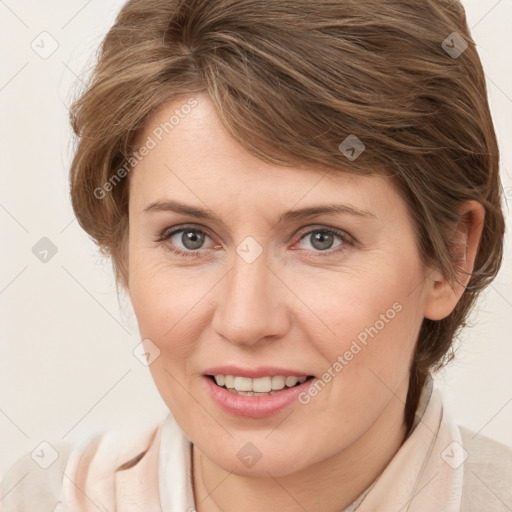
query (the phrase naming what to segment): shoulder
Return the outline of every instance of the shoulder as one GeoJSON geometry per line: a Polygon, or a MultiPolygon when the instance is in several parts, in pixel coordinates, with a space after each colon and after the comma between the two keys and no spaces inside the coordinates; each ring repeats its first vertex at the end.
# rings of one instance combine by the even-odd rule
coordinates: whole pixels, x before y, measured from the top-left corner
{"type": "Polygon", "coordinates": [[[463,447],[465,451],[464,476],[462,500],[462,512],[478,512],[482,510],[491,511],[502,511],[511,510],[512,504],[512,448],[502,443],[459,425],[463,447]]]}
{"type": "MultiPolygon", "coordinates": [[[[37,452],[25,452],[8,469],[0,483],[0,512],[19,512],[32,511],[36,503],[39,510],[57,511],[57,504],[61,502],[66,486],[75,492],[73,488],[100,484],[106,490],[111,489],[110,484],[114,482],[116,472],[135,466],[150,446],[160,425],[157,424],[149,428],[145,428],[139,431],[124,432],[120,429],[98,430],[79,440],[47,443],[37,452]]],[[[106,502],[111,497],[106,496],[106,502]]]]}
{"type": "Polygon", "coordinates": [[[76,442],[60,442],[49,444],[38,452],[25,452],[9,467],[0,484],[0,512],[29,511],[36,502],[44,509],[52,511],[57,503],[62,485],[63,474],[65,470],[68,459],[76,447],[76,442]]]}

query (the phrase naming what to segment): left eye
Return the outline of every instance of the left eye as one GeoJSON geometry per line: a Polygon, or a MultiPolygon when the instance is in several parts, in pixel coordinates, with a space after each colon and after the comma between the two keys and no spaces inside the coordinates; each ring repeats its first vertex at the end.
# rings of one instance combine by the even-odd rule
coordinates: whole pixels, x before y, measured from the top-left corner
{"type": "Polygon", "coordinates": [[[309,238],[314,249],[321,252],[326,251],[332,248],[334,238],[337,238],[341,240],[341,242],[337,247],[347,241],[347,237],[342,234],[342,233],[332,229],[323,228],[310,231],[305,234],[301,236],[300,240],[308,239],[309,238]]]}
{"type": "MultiPolygon", "coordinates": [[[[197,256],[201,254],[201,250],[206,238],[210,238],[206,232],[200,229],[194,228],[180,227],[182,228],[167,229],[161,234],[157,240],[159,242],[171,242],[168,248],[170,251],[183,256],[197,256]],[[173,238],[181,234],[177,241],[173,241],[173,238]],[[184,247],[177,246],[178,241],[184,247]]],[[[313,253],[320,253],[324,252],[330,254],[344,249],[346,245],[350,245],[353,243],[350,236],[346,233],[332,228],[318,228],[304,233],[300,237],[299,241],[305,240],[309,237],[313,253]],[[332,251],[335,238],[339,238],[340,242],[332,251]]]]}

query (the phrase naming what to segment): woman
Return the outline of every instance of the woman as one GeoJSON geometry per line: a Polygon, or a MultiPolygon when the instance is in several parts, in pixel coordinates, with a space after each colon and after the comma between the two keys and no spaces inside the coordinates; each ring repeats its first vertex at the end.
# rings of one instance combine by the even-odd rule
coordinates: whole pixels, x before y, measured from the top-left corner
{"type": "Polygon", "coordinates": [[[60,459],[48,470],[26,474],[31,460],[23,457],[7,474],[2,485],[2,510],[82,510],[231,512],[235,511],[499,511],[511,508],[512,449],[457,425],[443,406],[432,376],[450,357],[450,347],[481,290],[496,276],[502,259],[504,228],[500,194],[498,147],[486,97],[484,74],[460,4],[455,1],[407,1],[130,0],[105,38],[90,86],[72,107],[71,116],[78,143],[71,170],[71,198],[78,222],[112,260],[119,285],[129,294],[139,325],[142,352],[170,413],[165,422],[133,439],[119,439],[115,433],[95,434],[81,443],[55,443],[60,459]]]}

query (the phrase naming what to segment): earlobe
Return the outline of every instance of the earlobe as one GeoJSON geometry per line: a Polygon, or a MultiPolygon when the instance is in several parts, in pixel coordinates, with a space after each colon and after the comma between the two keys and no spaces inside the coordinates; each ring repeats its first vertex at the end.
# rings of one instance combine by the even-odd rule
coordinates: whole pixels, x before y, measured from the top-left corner
{"type": "Polygon", "coordinates": [[[426,292],[424,316],[432,320],[440,320],[446,317],[452,312],[463,293],[471,277],[484,224],[485,211],[482,205],[475,201],[466,201],[459,211],[459,221],[450,238],[451,245],[450,247],[452,259],[456,275],[456,280],[451,280],[444,276],[440,270],[430,269],[426,276],[427,287],[426,292]]]}
{"type": "Polygon", "coordinates": [[[454,308],[459,298],[456,294],[448,279],[447,280],[439,270],[431,270],[426,276],[427,290],[426,294],[424,316],[431,320],[440,320],[449,315],[454,308]]]}

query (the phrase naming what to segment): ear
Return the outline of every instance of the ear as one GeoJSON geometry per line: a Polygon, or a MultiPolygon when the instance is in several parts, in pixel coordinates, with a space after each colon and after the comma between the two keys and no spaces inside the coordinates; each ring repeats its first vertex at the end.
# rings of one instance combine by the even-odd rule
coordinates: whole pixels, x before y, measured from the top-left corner
{"type": "Polygon", "coordinates": [[[474,268],[474,264],[484,224],[485,210],[481,204],[475,201],[465,201],[459,211],[459,221],[453,232],[451,239],[453,243],[451,251],[455,266],[457,278],[456,282],[449,281],[438,269],[432,270],[427,276],[427,288],[426,292],[424,316],[432,320],[440,320],[446,317],[452,312],[463,293],[469,281],[474,268]]]}

